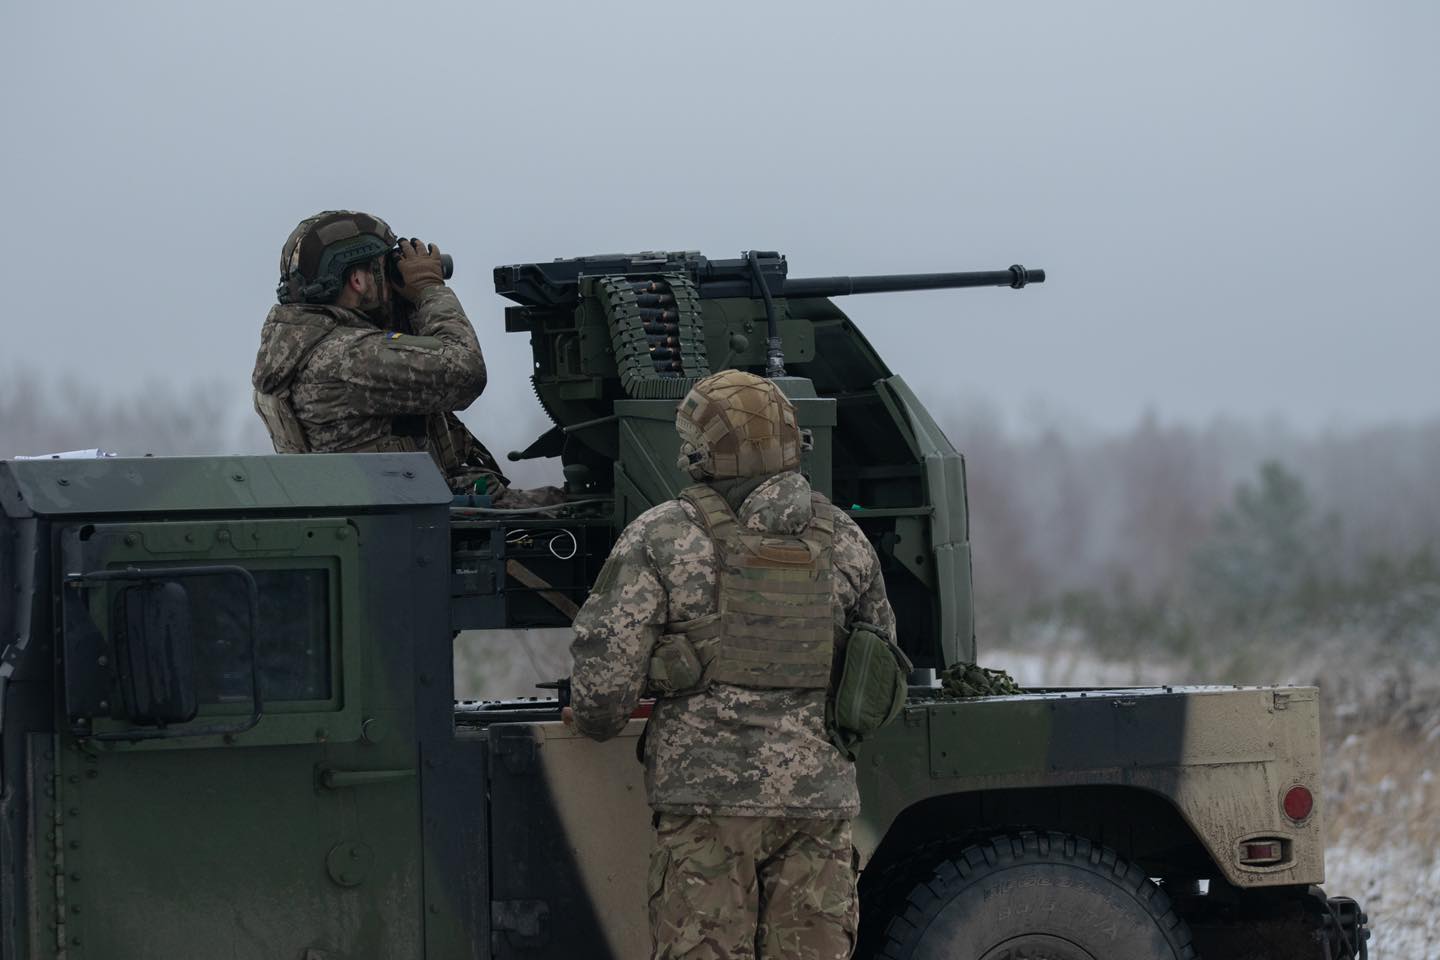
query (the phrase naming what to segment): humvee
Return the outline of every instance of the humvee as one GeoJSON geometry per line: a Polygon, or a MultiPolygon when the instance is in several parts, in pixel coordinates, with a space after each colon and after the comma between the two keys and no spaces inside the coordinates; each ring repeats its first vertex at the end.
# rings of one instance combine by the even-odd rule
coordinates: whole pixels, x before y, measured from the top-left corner
{"type": "Polygon", "coordinates": [[[815,487],[849,511],[879,551],[903,646],[917,667],[903,716],[861,746],[857,763],[864,808],[855,829],[863,908],[858,957],[1093,960],[1365,957],[1367,929],[1355,901],[1325,896],[1318,690],[1291,686],[1028,690],[1019,695],[945,699],[935,672],[976,658],[965,462],[903,379],[885,364],[833,299],[848,293],[1039,282],[1041,271],[789,279],[785,257],[760,251],[727,261],[685,252],[596,257],[497,268],[508,330],[530,334],[536,394],[555,425],[513,458],[559,457],[570,501],[564,508],[500,511],[482,494],[456,498],[424,454],[9,460],[0,472],[0,958],[464,959],[645,957],[649,819],[634,750],[646,707],[614,742],[580,740],[561,720],[562,693],[486,703],[454,700],[452,641],[459,631],[568,626],[623,524],[689,482],[675,466],[674,405],[698,376],[730,366],[764,372],[783,385],[813,441],[803,466],[815,487]]]}

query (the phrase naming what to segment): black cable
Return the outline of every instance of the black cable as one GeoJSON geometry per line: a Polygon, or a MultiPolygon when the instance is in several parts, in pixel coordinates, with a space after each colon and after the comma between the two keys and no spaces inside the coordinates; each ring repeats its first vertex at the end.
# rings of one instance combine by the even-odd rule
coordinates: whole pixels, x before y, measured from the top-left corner
{"type": "Polygon", "coordinates": [[[752,250],[748,252],[747,257],[753,281],[759,288],[766,309],[768,342],[767,347],[766,378],[785,377],[783,349],[778,324],[778,317],[773,298],[761,270],[758,253],[752,250]]]}

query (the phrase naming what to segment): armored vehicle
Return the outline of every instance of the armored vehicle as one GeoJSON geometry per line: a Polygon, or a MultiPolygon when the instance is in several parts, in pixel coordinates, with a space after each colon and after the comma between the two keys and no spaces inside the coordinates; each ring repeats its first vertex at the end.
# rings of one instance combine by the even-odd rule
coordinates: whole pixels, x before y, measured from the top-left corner
{"type": "Polygon", "coordinates": [[[645,706],[620,738],[600,745],[578,738],[559,719],[564,694],[490,703],[454,701],[452,643],[457,631],[568,626],[622,524],[689,482],[675,466],[674,405],[696,378],[729,366],[767,373],[788,391],[813,442],[803,464],[814,485],[850,512],[877,548],[915,675],[903,716],[859,748],[862,958],[1118,960],[1364,957],[1367,931],[1354,901],[1326,896],[1317,691],[1314,687],[1037,689],[1015,695],[946,699],[934,673],[976,659],[965,463],[905,381],[884,363],[833,299],[846,293],[1039,282],[1040,271],[795,280],[779,254],[757,252],[726,261],[683,252],[597,257],[498,268],[508,330],[530,334],[536,394],[555,425],[515,457],[559,458],[570,500],[563,508],[497,511],[483,494],[454,498],[428,457],[408,454],[9,461],[0,463],[0,954],[12,960],[187,958],[266,960],[644,958],[649,817],[634,752],[645,706]]]}

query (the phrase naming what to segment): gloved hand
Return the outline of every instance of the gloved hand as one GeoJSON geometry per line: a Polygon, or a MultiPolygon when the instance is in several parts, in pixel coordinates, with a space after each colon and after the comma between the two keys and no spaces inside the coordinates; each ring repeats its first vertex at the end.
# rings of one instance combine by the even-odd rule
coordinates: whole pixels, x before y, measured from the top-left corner
{"type": "Polygon", "coordinates": [[[440,250],[436,245],[423,243],[413,238],[399,240],[397,247],[399,255],[396,261],[396,269],[403,284],[397,288],[397,292],[412,303],[417,303],[421,292],[427,287],[444,284],[444,278],[440,250]]]}

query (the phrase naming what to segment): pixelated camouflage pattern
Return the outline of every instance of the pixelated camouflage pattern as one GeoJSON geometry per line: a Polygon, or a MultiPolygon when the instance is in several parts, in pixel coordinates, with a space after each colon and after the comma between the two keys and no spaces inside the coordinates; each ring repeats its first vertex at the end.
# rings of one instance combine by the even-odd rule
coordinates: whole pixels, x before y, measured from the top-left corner
{"type": "MultiPolygon", "coordinates": [[[[854,816],[859,806],[853,766],[830,741],[825,725],[825,690],[752,689],[718,682],[704,692],[657,702],[646,744],[646,783],[650,805],[661,812],[762,817],[836,818],[854,816]]],[[[652,650],[659,636],[716,613],[716,553],[695,508],[682,501],[667,501],[642,514],[623,531],[574,625],[572,699],[578,731],[602,741],[620,731],[643,694],[652,650]]],[[[835,506],[821,500],[834,521],[834,596],[845,623],[868,622],[893,637],[894,621],[875,552],[853,521],[835,506]]],[[[815,509],[808,481],[791,471],[768,479],[747,496],[737,511],[739,522],[750,531],[794,534],[806,528],[815,509]]]]}
{"type": "Polygon", "coordinates": [[[263,325],[252,383],[257,391],[271,395],[288,386],[292,404],[313,452],[340,452],[376,448],[394,436],[394,418],[403,416],[442,414],[466,408],[479,396],[486,383],[486,368],[475,332],[453,292],[442,284],[424,290],[413,319],[415,334],[387,332],[356,311],[328,305],[276,305],[263,325]]]}
{"type": "Polygon", "coordinates": [[[677,408],[676,426],[681,440],[678,466],[697,480],[768,476],[799,467],[801,439],[794,405],[774,383],[751,373],[730,369],[708,376],[697,382],[677,408]]]}
{"type": "Polygon", "coordinates": [[[786,820],[758,817],[721,817],[663,814],[658,819],[648,883],[650,927],[655,960],[847,960],[854,949],[858,920],[857,876],[848,820],[786,820]]]}
{"type": "MultiPolygon", "coordinates": [[[[487,450],[451,412],[469,407],[486,385],[486,368],[476,334],[453,291],[439,284],[423,291],[410,321],[413,334],[380,329],[362,313],[331,305],[280,304],[272,308],[263,326],[252,382],[258,395],[283,396],[301,425],[305,452],[430,452],[454,489],[470,488],[480,474],[494,479],[489,488],[500,489],[508,482],[487,450]]],[[[272,432],[277,451],[283,452],[281,439],[272,432]]]]}

